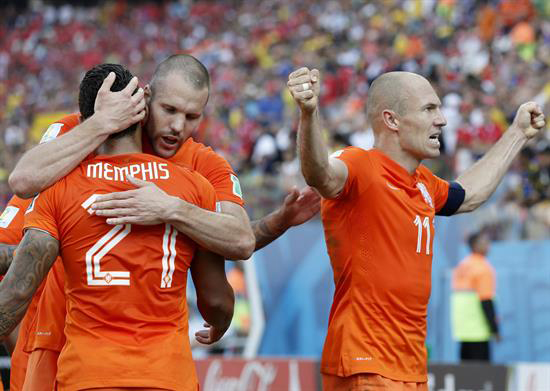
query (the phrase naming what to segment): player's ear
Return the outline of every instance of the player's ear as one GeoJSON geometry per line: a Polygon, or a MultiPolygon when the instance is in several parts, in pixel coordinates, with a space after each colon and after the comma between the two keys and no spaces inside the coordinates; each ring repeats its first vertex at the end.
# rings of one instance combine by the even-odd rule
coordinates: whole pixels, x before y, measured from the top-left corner
{"type": "Polygon", "coordinates": [[[398,131],[399,129],[399,120],[395,112],[391,110],[384,110],[382,113],[383,120],[385,125],[391,130],[394,131],[398,131]]]}
{"type": "Polygon", "coordinates": [[[145,115],[143,120],[141,121],[142,125],[146,123],[148,119],[150,113],[150,109],[149,106],[151,102],[152,96],[152,92],[149,84],[147,84],[144,88],[145,108],[144,107],[145,113],[145,115]]]}
{"type": "Polygon", "coordinates": [[[146,105],[149,105],[150,99],[151,101],[152,93],[151,88],[149,84],[147,84],[144,88],[144,96],[146,101],[146,105]]]}

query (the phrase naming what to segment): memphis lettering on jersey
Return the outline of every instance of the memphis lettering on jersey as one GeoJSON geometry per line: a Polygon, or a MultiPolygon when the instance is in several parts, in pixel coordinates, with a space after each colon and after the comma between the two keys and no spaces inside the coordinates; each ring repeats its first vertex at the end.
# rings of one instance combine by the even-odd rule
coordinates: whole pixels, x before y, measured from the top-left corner
{"type": "Polygon", "coordinates": [[[111,181],[125,181],[127,176],[131,176],[138,179],[145,180],[159,179],[161,180],[170,178],[170,174],[167,163],[149,162],[145,163],[133,164],[121,167],[105,162],[100,162],[96,163],[91,163],[87,165],[87,177],[92,178],[104,179],[111,181]]]}

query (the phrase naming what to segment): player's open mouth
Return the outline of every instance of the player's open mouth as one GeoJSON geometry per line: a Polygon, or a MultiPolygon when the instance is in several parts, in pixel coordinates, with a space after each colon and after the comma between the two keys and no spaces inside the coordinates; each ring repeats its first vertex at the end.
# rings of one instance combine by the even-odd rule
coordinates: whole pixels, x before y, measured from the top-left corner
{"type": "Polygon", "coordinates": [[[162,145],[164,148],[171,149],[178,147],[179,142],[179,138],[174,136],[162,136],[161,139],[162,145]]]}
{"type": "Polygon", "coordinates": [[[438,147],[440,146],[440,142],[439,139],[440,133],[435,133],[437,134],[434,134],[429,137],[430,143],[431,144],[438,147]]]}

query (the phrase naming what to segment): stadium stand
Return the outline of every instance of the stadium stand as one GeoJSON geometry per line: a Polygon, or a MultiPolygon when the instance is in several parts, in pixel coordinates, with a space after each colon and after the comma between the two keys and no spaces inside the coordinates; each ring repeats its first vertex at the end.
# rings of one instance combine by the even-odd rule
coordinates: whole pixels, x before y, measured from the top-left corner
{"type": "MultiPolygon", "coordinates": [[[[324,75],[323,102],[327,133],[334,149],[350,144],[367,147],[372,144],[372,136],[365,118],[364,106],[368,98],[368,82],[384,71],[399,69],[423,73],[437,86],[448,122],[443,138],[445,163],[433,168],[442,177],[452,177],[478,157],[497,139],[510,120],[520,102],[533,97],[547,109],[550,86],[548,79],[550,27],[548,2],[540,0],[469,1],[396,0],[367,4],[352,1],[319,3],[314,1],[293,2],[283,0],[270,2],[137,2],[98,2],[94,6],[51,5],[47,2],[31,2],[25,10],[6,5],[0,18],[0,126],[4,131],[0,146],[0,202],[5,202],[11,194],[5,180],[22,152],[37,141],[46,124],[64,112],[75,111],[77,83],[84,71],[100,61],[123,62],[146,83],[156,63],[171,53],[184,51],[192,53],[208,66],[213,76],[213,95],[197,138],[223,153],[239,172],[251,215],[259,216],[272,209],[291,185],[302,183],[295,154],[295,109],[285,87],[286,76],[296,64],[318,66],[324,75]]],[[[550,146],[541,141],[532,144],[518,161],[491,205],[476,215],[477,226],[493,225],[496,238],[539,238],[548,235],[550,224],[548,194],[550,146]]]]}
{"type": "MultiPolygon", "coordinates": [[[[139,76],[142,85],[148,81],[157,63],[172,53],[188,52],[196,56],[211,70],[213,91],[197,138],[225,156],[238,172],[251,218],[262,216],[278,205],[290,187],[303,184],[295,149],[297,112],[285,85],[289,72],[301,65],[320,68],[323,78],[322,111],[332,151],[348,144],[369,148],[374,140],[365,115],[369,82],[384,71],[397,70],[415,71],[428,77],[441,97],[447,122],[442,141],[443,158],[429,166],[440,177],[451,179],[484,153],[507,127],[520,103],[534,98],[548,115],[550,107],[550,4],[547,0],[387,0],[378,2],[301,0],[245,1],[37,1],[4,1],[0,7],[0,202],[2,208],[12,195],[6,179],[23,152],[38,142],[47,125],[77,108],[78,83],[87,69],[100,62],[121,62],[139,76]]],[[[458,243],[444,241],[449,236],[460,239],[483,226],[495,240],[507,241],[496,249],[497,264],[504,270],[500,277],[502,313],[509,319],[508,342],[497,352],[502,362],[521,360],[550,361],[547,353],[548,305],[541,298],[549,288],[544,279],[549,269],[542,262],[549,250],[548,242],[511,242],[517,239],[549,239],[550,229],[550,127],[521,153],[488,205],[454,225],[438,222],[438,256],[433,268],[434,284],[429,318],[431,358],[447,361],[454,353],[449,336],[447,299],[449,288],[448,270],[464,254],[458,243]],[[530,273],[528,268],[542,270],[539,277],[516,282],[530,273]],[[520,256],[532,261],[524,265],[517,263],[520,256]],[[532,319],[525,314],[538,314],[532,319]]],[[[260,354],[317,356],[325,334],[331,290],[331,276],[318,221],[257,255],[258,273],[268,322],[260,354]],[[298,300],[292,292],[311,294],[298,300]],[[276,266],[269,261],[275,258],[282,260],[276,266]],[[281,330],[288,330],[286,338],[280,338],[281,330]]],[[[241,317],[229,338],[220,348],[225,354],[242,353],[248,328],[249,297],[243,296],[241,317]]],[[[538,369],[518,366],[511,379],[518,384],[526,384],[530,372],[538,369]]],[[[319,375],[314,362],[284,364],[290,378],[302,365],[319,375]]],[[[454,368],[434,368],[439,387],[444,387],[441,379],[454,368]]],[[[211,361],[201,363],[206,377],[211,361]]],[[[493,367],[494,371],[506,372],[505,367],[493,367]]]]}

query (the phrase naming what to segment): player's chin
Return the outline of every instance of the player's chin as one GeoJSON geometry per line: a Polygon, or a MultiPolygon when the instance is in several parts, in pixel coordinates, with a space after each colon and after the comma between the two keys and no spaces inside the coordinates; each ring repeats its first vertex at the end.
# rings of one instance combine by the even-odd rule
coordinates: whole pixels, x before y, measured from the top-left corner
{"type": "Polygon", "coordinates": [[[427,148],[426,149],[426,158],[431,159],[439,157],[441,154],[439,147],[429,147],[427,148]]]}
{"type": "Polygon", "coordinates": [[[159,157],[163,158],[164,159],[169,159],[175,155],[177,151],[177,149],[169,149],[163,148],[157,145],[155,149],[155,154],[159,157]]]}

